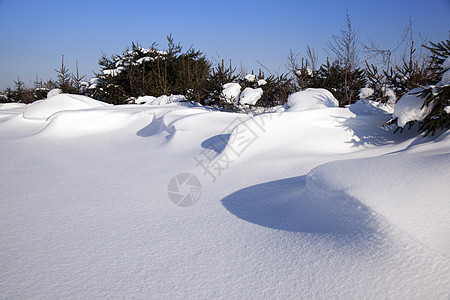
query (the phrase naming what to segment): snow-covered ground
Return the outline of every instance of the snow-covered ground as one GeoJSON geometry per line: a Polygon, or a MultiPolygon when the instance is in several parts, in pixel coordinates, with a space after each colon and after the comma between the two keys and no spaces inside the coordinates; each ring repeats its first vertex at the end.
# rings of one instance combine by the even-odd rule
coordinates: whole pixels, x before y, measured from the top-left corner
{"type": "Polygon", "coordinates": [[[243,114],[220,112],[183,103],[155,102],[153,98],[142,105],[109,106],[87,99],[62,94],[32,105],[0,104],[0,167],[0,295],[0,299],[65,298],[222,299],[297,298],[447,299],[450,295],[450,188],[448,181],[450,162],[450,132],[424,138],[408,130],[394,134],[394,128],[380,126],[393,116],[366,101],[345,108],[331,107],[319,109],[268,113],[253,117],[243,114]]]}

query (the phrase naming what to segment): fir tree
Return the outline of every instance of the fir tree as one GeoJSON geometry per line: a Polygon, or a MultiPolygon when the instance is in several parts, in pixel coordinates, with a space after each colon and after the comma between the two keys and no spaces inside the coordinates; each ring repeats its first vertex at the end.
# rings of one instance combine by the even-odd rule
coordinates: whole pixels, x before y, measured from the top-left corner
{"type": "Polygon", "coordinates": [[[58,81],[57,79],[58,88],[60,88],[63,93],[72,93],[76,90],[73,88],[72,81],[72,76],[69,72],[69,69],[65,66],[64,61],[64,55],[62,55],[62,61],[61,66],[59,69],[55,69],[58,75],[57,74],[58,81]]]}
{"type": "Polygon", "coordinates": [[[359,63],[357,46],[358,42],[357,33],[352,26],[351,20],[347,10],[346,21],[346,29],[342,29],[340,35],[333,35],[332,39],[328,44],[328,46],[335,59],[335,63],[340,71],[343,85],[339,90],[343,91],[341,98],[336,98],[341,101],[341,104],[350,104],[358,100],[355,96],[359,91],[355,93],[355,89],[357,89],[360,84],[359,80],[361,79],[363,71],[358,68],[359,63]]]}

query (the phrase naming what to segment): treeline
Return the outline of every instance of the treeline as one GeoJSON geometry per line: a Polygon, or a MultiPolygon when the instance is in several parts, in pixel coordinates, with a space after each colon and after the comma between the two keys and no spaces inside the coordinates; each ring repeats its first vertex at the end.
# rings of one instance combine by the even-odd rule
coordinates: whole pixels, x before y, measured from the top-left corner
{"type": "MultiPolygon", "coordinates": [[[[330,91],[342,106],[353,103],[362,98],[382,102],[394,106],[396,101],[403,95],[414,88],[435,84],[439,81],[443,73],[442,61],[450,55],[450,42],[420,44],[412,39],[412,26],[410,22],[400,43],[392,49],[381,49],[372,42],[361,49],[357,35],[347,13],[346,26],[338,35],[333,35],[328,44],[328,57],[325,63],[319,65],[317,52],[308,46],[305,58],[291,51],[287,60],[287,74],[266,74],[260,70],[250,76],[242,72],[237,72],[231,61],[222,61],[213,65],[200,50],[191,47],[185,51],[171,36],[167,37],[168,42],[167,49],[160,50],[156,44],[144,49],[139,43],[133,43],[121,53],[109,57],[103,54],[99,60],[100,71],[89,81],[78,72],[78,62],[75,73],[70,73],[64,62],[64,56],[60,68],[55,70],[57,74],[57,81],[49,80],[45,82],[36,78],[33,88],[26,88],[19,78],[14,83],[14,88],[7,88],[0,97],[0,102],[19,102],[28,103],[44,98],[51,89],[58,88],[64,93],[73,93],[86,95],[99,100],[114,104],[132,103],[140,96],[148,95],[155,96],[177,94],[185,96],[187,100],[228,110],[240,110],[247,107],[272,107],[285,104],[289,95],[294,92],[310,88],[324,88],[330,91]],[[248,91],[257,93],[257,101],[251,103],[239,101],[239,93],[248,91]],[[227,96],[224,92],[224,85],[234,82],[235,98],[227,96]],[[361,50],[373,60],[379,59],[377,64],[360,60],[361,50]],[[399,60],[393,57],[403,50],[399,60]]],[[[443,107],[433,115],[435,120],[438,113],[442,115],[443,107]]],[[[436,97],[432,94],[424,94],[427,98],[436,97]]],[[[449,101],[443,99],[441,106],[449,101]]]]}

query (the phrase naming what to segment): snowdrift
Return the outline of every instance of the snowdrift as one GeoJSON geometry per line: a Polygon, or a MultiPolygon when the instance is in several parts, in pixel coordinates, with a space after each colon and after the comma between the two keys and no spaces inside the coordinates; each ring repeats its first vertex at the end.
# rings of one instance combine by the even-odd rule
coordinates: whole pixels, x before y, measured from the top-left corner
{"type": "Polygon", "coordinates": [[[100,107],[111,106],[111,105],[85,96],[68,94],[58,94],[46,99],[37,101],[28,105],[25,110],[23,114],[24,118],[28,119],[41,120],[46,120],[52,115],[56,113],[61,111],[76,110],[80,110],[100,107]]]}

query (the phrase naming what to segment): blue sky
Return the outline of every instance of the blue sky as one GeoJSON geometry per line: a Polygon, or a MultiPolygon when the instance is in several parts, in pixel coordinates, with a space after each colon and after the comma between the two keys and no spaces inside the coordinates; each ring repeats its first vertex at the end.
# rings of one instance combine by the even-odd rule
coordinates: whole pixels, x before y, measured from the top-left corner
{"type": "Polygon", "coordinates": [[[134,41],[139,41],[144,47],[156,42],[161,50],[166,48],[166,35],[171,34],[186,49],[191,45],[204,52],[209,59],[229,58],[237,68],[242,63],[249,71],[259,68],[257,60],[272,70],[283,72],[290,49],[304,56],[307,43],[319,52],[319,58],[325,61],[326,55],[323,49],[332,36],[345,26],[345,16],[348,9],[353,25],[358,31],[361,42],[367,42],[369,38],[378,43],[380,47],[388,49],[393,47],[400,38],[410,16],[412,17],[415,36],[421,35],[431,41],[445,40],[449,37],[450,23],[450,0],[406,0],[350,1],[326,0],[292,1],[288,0],[266,1],[262,0],[256,1],[132,1],[94,1],[0,0],[0,90],[12,85],[18,76],[30,87],[37,73],[44,80],[57,77],[54,69],[60,67],[62,54],[70,71],[75,71],[75,61],[79,62],[80,72],[90,77],[99,70],[97,62],[103,51],[108,55],[119,53],[134,41]]]}

